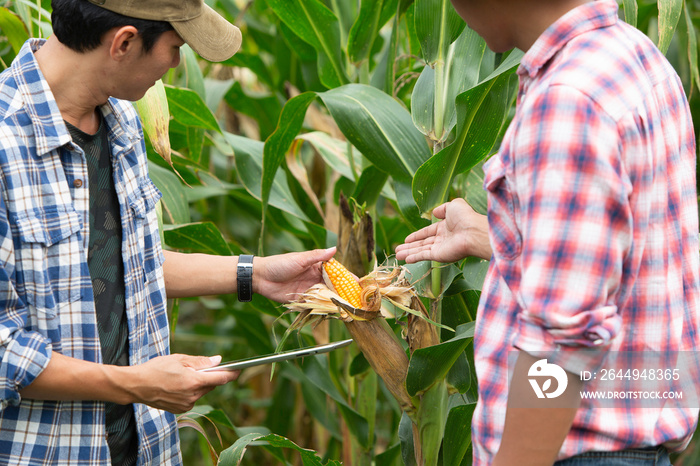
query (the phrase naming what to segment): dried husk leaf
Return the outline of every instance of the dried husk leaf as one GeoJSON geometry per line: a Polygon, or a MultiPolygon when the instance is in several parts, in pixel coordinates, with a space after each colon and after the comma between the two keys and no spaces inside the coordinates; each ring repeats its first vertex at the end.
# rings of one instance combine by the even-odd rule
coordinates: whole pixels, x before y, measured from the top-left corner
{"type": "Polygon", "coordinates": [[[301,159],[301,147],[303,143],[303,140],[295,140],[292,145],[291,149],[286,153],[286,164],[290,172],[296,179],[313,204],[316,209],[323,219],[325,215],[318,198],[312,187],[306,168],[301,159]]]}
{"type": "Polygon", "coordinates": [[[423,318],[410,314],[408,316],[408,327],[406,333],[406,337],[411,353],[418,349],[433,346],[440,343],[437,327],[426,320],[429,316],[425,307],[418,296],[414,295],[411,299],[410,309],[420,312],[423,318]]]}
{"type": "Polygon", "coordinates": [[[172,166],[171,152],[171,147],[169,137],[169,120],[170,116],[167,98],[164,86],[162,80],[158,80],[146,93],[143,98],[136,102],[136,107],[140,115],[145,133],[147,134],[155,151],[172,166]]]}
{"type": "Polygon", "coordinates": [[[336,257],[349,271],[358,276],[365,276],[374,265],[374,237],[372,217],[355,205],[351,208],[348,199],[341,193],[339,201],[340,212],[337,250],[336,257]]]}

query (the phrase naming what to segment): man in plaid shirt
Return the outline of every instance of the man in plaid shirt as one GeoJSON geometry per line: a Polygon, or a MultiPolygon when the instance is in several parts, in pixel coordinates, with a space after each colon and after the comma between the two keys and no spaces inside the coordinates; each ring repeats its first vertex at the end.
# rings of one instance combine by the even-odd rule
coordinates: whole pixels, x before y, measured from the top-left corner
{"type": "Polygon", "coordinates": [[[538,354],[546,354],[565,371],[569,388],[577,397],[584,385],[579,370],[597,372],[606,357],[622,352],[653,352],[672,358],[682,352],[691,354],[693,363],[682,367],[680,376],[697,386],[699,264],[695,140],[689,108],[678,76],[657,48],[640,32],[620,20],[616,1],[536,0],[452,0],[456,9],[494,51],[503,52],[515,47],[527,51],[518,70],[520,84],[516,113],[497,154],[484,167],[489,203],[487,220],[473,211],[461,198],[436,208],[432,214],[443,220],[411,235],[397,249],[397,258],[412,262],[421,260],[454,261],[469,255],[491,259],[478,310],[474,344],[480,398],[472,422],[474,461],[479,465],[577,465],[669,464],[668,452],[683,450],[694,432],[698,416],[697,403],[640,408],[628,400],[604,409],[580,398],[561,408],[516,408],[516,398],[531,392],[522,370],[537,368],[538,354]],[[509,387],[508,353],[517,354],[512,383],[509,387]]]}
{"type": "Polygon", "coordinates": [[[193,369],[215,366],[221,359],[170,354],[166,302],[167,298],[228,293],[258,293],[282,302],[321,280],[320,263],[333,255],[333,249],[255,258],[238,289],[237,270],[246,260],[197,254],[180,254],[161,250],[156,204],[161,195],[149,179],[142,127],[133,105],[165,72],[179,64],[180,48],[186,41],[198,53],[211,61],[224,61],[240,47],[240,31],[199,0],[150,0],[144,3],[115,0],[53,0],[54,35],[47,40],[29,39],[9,68],[0,75],[0,464],[47,465],[165,465],[182,463],[174,413],[188,411],[203,394],[236,378],[237,372],[198,372],[193,369]]]}

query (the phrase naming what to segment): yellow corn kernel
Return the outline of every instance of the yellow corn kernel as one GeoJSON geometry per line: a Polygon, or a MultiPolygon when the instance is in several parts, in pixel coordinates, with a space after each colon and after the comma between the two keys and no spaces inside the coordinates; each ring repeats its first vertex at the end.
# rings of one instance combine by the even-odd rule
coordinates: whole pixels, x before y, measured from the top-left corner
{"type": "Polygon", "coordinates": [[[362,289],[358,282],[348,270],[344,266],[334,259],[331,259],[324,264],[324,269],[330,281],[338,295],[356,308],[361,308],[361,295],[362,289]]]}

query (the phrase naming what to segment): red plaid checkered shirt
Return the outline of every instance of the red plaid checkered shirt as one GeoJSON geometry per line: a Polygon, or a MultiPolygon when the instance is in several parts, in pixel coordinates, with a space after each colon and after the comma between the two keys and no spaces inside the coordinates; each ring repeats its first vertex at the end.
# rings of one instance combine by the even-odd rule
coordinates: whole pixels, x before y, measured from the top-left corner
{"type": "MultiPolygon", "coordinates": [[[[654,351],[665,353],[698,350],[699,261],[695,145],[691,116],[682,85],[674,69],[646,36],[618,19],[617,2],[607,0],[588,3],[572,10],[548,28],[524,56],[519,69],[520,86],[516,113],[497,155],[486,163],[484,187],[488,190],[490,238],[494,253],[484,286],[476,323],[475,362],[479,385],[479,401],[472,422],[474,465],[489,465],[499,448],[504,425],[508,392],[508,356],[515,348],[530,353],[589,347],[586,369],[596,370],[610,351],[654,351]]],[[[584,400],[559,454],[560,459],[595,450],[607,451],[664,444],[672,451],[684,448],[695,428],[699,410],[680,408],[640,409],[621,406],[596,410],[590,401],[584,400]]],[[[568,367],[563,359],[561,365],[573,373],[581,367],[568,367]]]]}

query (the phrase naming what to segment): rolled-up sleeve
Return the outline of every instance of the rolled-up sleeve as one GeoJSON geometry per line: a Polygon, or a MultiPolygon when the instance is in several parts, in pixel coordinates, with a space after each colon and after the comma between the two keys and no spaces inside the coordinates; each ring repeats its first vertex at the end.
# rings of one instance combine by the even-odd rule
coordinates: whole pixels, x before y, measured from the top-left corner
{"type": "Polygon", "coordinates": [[[518,316],[515,346],[529,353],[548,352],[563,348],[588,348],[575,359],[563,358],[560,362],[564,368],[573,372],[598,366],[623,323],[617,304],[621,290],[621,279],[633,240],[633,222],[630,204],[632,184],[622,165],[619,131],[613,118],[602,111],[591,98],[570,87],[554,85],[522,108],[527,113],[521,116],[513,153],[517,178],[515,190],[521,213],[522,252],[519,258],[522,272],[518,296],[522,309],[518,316]]]}
{"type": "Polygon", "coordinates": [[[21,399],[19,390],[32,383],[48,364],[51,357],[52,349],[50,340],[40,333],[28,330],[28,311],[15,289],[15,261],[13,241],[4,203],[0,195],[0,411],[9,405],[18,405],[21,399]]]}

